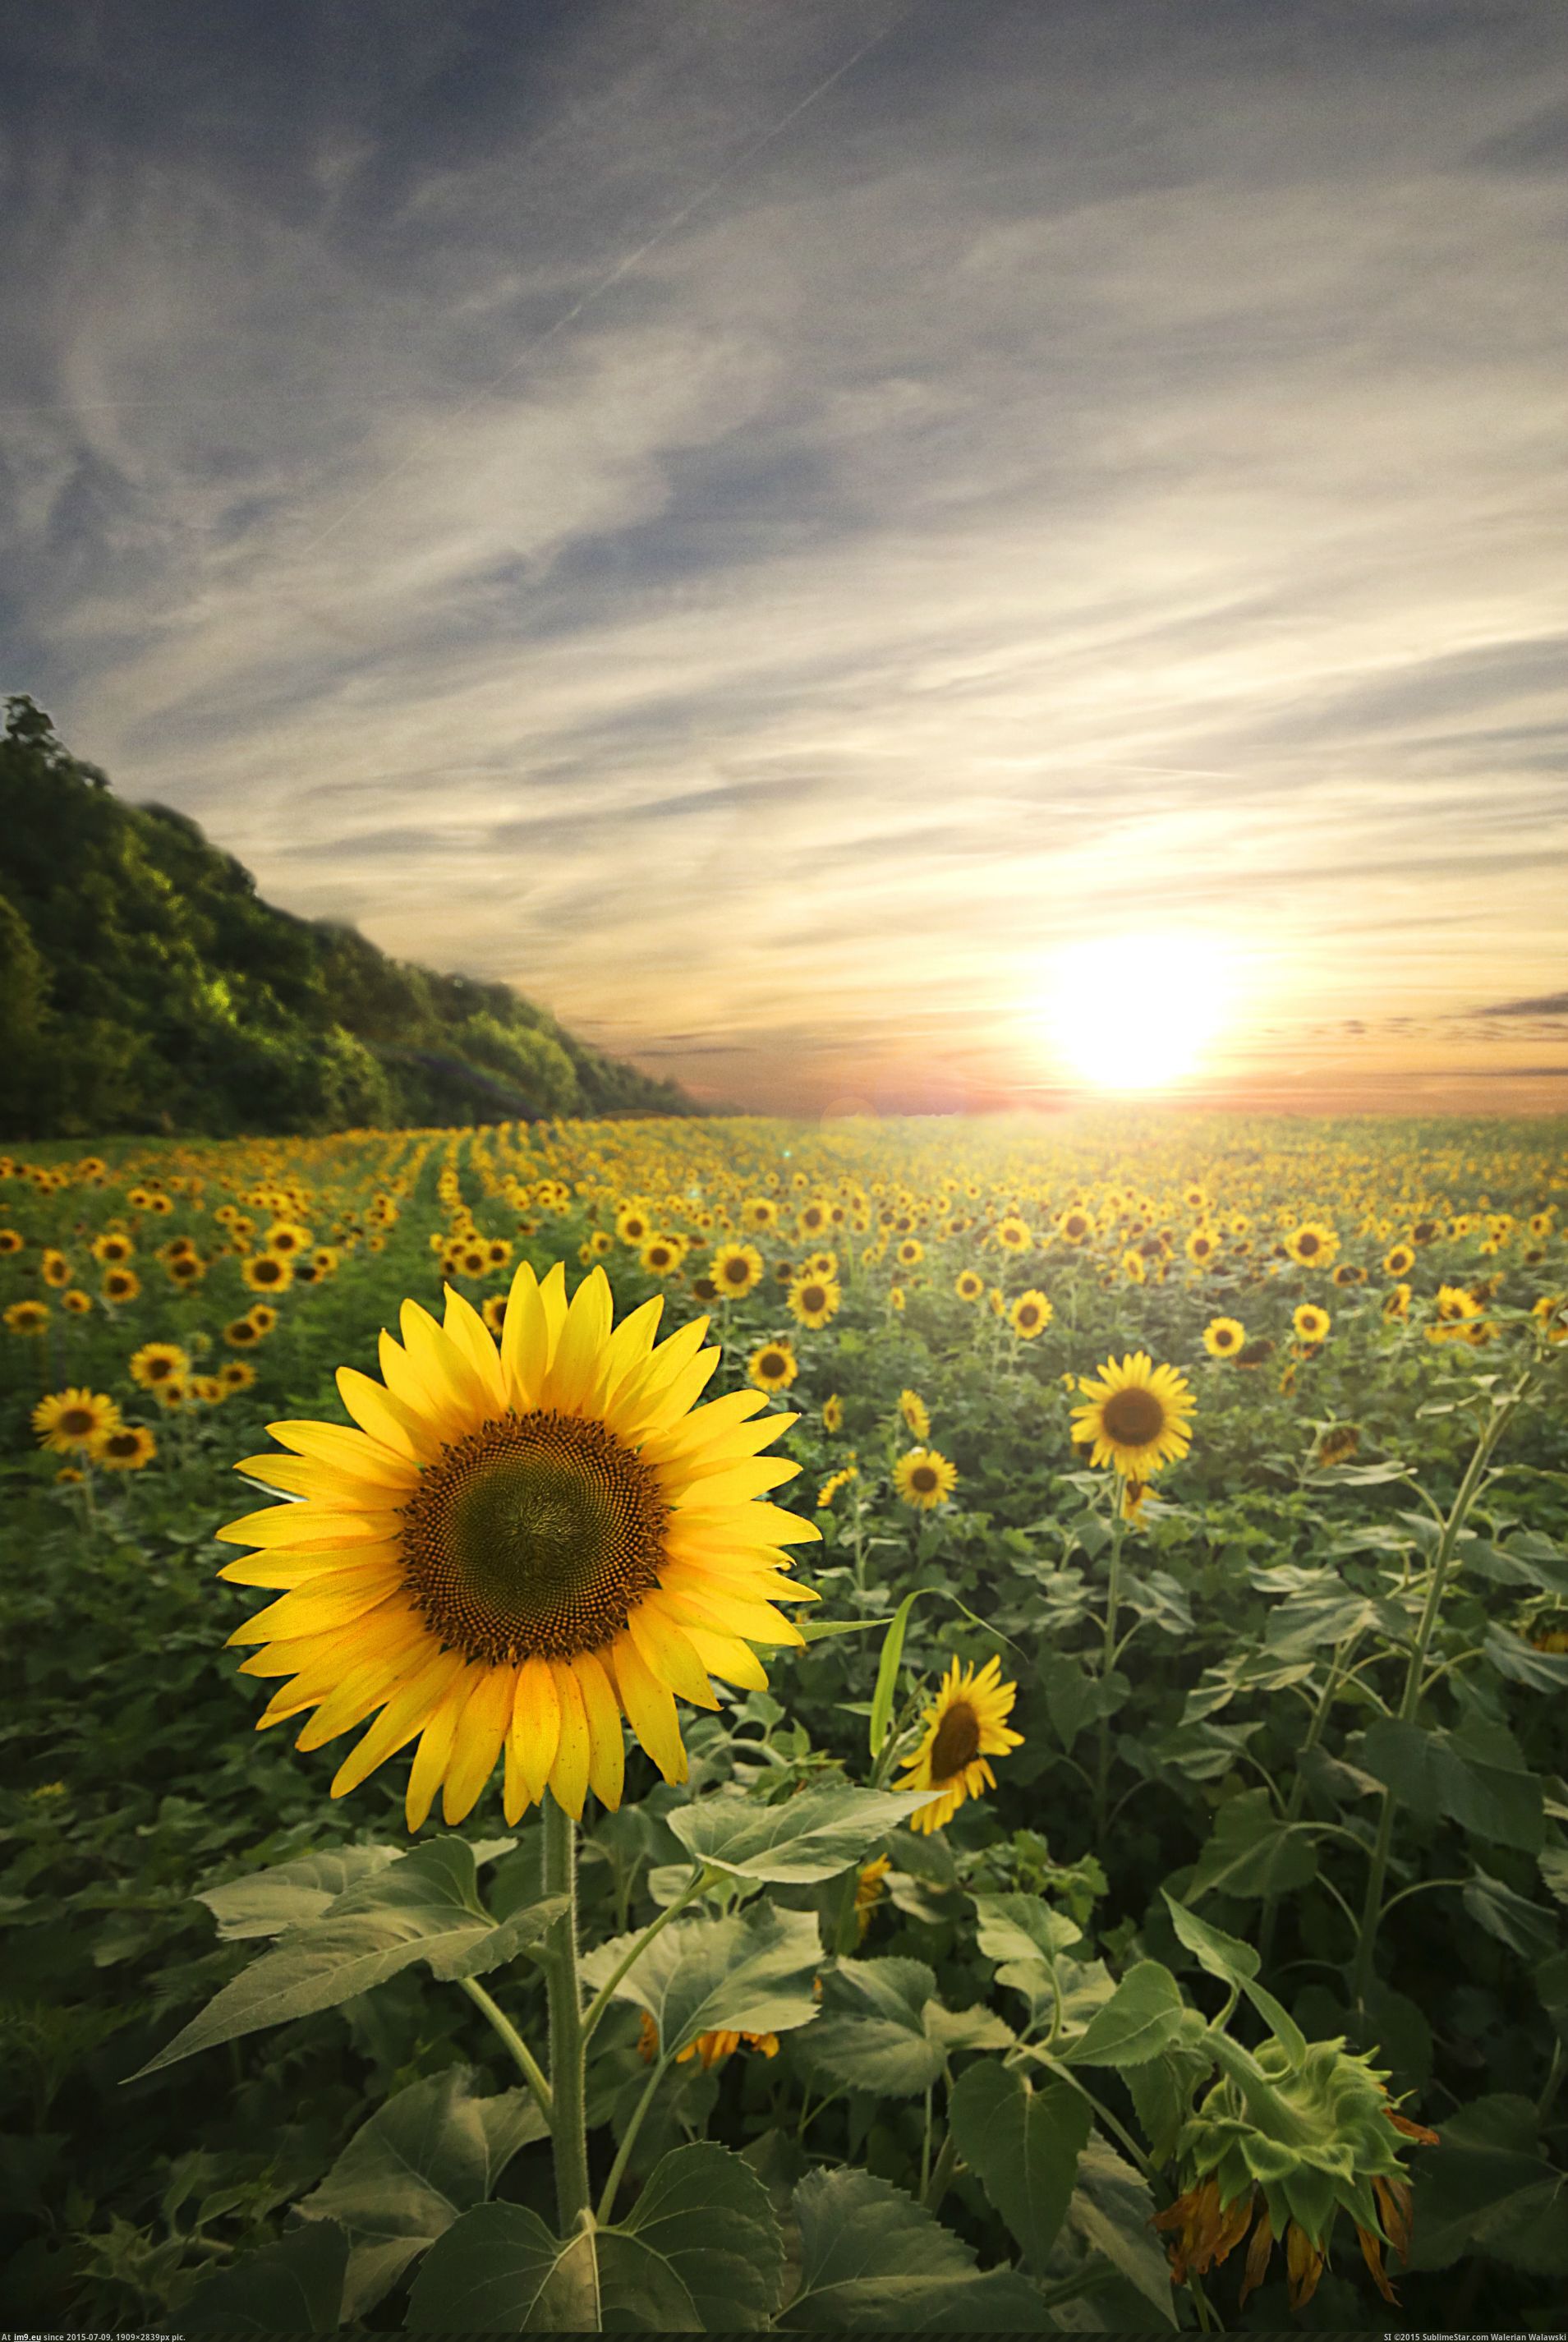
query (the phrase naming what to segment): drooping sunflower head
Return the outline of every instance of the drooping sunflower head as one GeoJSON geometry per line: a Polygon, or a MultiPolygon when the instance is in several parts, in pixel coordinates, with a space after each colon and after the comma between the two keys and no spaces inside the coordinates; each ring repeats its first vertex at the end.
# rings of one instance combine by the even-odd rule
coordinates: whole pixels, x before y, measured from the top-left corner
{"type": "Polygon", "coordinates": [[[1001,1682],[1000,1660],[994,1655],[981,1669],[963,1668],[957,1656],[953,1658],[934,1702],[924,1711],[924,1735],[914,1755],[904,1762],[904,1777],[894,1785],[901,1790],[941,1792],[937,1797],[911,1816],[911,1827],[924,1835],[944,1827],[965,1800],[996,1786],[988,1758],[1022,1745],[1023,1737],[1005,1724],[1016,1695],[1016,1684],[1001,1682]]]}
{"type": "Polygon", "coordinates": [[[1111,1465],[1124,1477],[1144,1480],[1187,1452],[1195,1399],[1184,1377],[1170,1366],[1157,1366],[1143,1352],[1108,1360],[1097,1377],[1079,1382],[1086,1402],[1074,1410],[1073,1435],[1075,1443],[1090,1445],[1093,1466],[1111,1465]]]}
{"type": "Polygon", "coordinates": [[[816,1598],[789,1578],[785,1546],[818,1537],[815,1526],[759,1499],[799,1467],[760,1453],[795,1417],[757,1415],[762,1395],[743,1391],[695,1406],[717,1360],[697,1319],[655,1348],[657,1298],[614,1328],[610,1288],[600,1268],[584,1277],[569,1305],[560,1266],[540,1284],[525,1265],[512,1284],[499,1348],[471,1305],[449,1289],[444,1324],[405,1302],[397,1340],[381,1336],[382,1383],[344,1367],[338,1386],[357,1429],[305,1421],[270,1426],[289,1455],[245,1459],[245,1473],[304,1500],[253,1514],[219,1532],[227,1541],[261,1548],[220,1573],[280,1595],[229,1640],[258,1646],[241,1671],[289,1677],[261,1718],[264,1726],[315,1708],[298,1745],[313,1749],[381,1712],[336,1774],[332,1794],[344,1795],[399,1748],[418,1739],[405,1802],[410,1828],[421,1826],[439,1787],[446,1822],[461,1821],[503,1757],[505,1813],[514,1823],[546,1789],[575,1815],[589,1787],[612,1807],[622,1796],[623,1716],[669,1781],[686,1776],[675,1698],[716,1706],[709,1676],[759,1689],[767,1680],[750,1646],[801,1640],[775,1603],[816,1598]]]}

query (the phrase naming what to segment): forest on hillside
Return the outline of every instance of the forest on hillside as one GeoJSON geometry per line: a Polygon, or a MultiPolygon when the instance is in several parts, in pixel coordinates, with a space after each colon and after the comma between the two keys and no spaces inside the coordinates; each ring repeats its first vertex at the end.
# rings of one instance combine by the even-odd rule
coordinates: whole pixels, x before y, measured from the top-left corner
{"type": "Polygon", "coordinates": [[[679,1088],[589,1047],[512,988],[389,958],[350,926],[299,919],[260,900],[251,874],[186,816],[157,805],[131,806],[114,796],[102,771],[70,756],[43,710],[20,695],[7,699],[0,756],[0,1026],[6,1036],[0,1137],[30,1140],[127,1133],[288,1134],[349,1128],[465,1125],[575,1114],[691,1113],[694,1104],[679,1088]]]}

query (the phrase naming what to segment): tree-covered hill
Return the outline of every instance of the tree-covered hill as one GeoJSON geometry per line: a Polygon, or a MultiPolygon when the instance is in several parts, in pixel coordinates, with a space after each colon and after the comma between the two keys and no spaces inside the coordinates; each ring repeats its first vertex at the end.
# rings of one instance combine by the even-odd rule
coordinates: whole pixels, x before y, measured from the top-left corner
{"type": "Polygon", "coordinates": [[[70,756],[31,699],[9,698],[0,751],[0,1138],[30,1139],[127,1132],[290,1133],[361,1126],[481,1122],[572,1113],[694,1112],[684,1092],[585,1046],[509,987],[437,973],[388,957],[349,926],[298,919],[259,900],[252,876],[181,813],[117,800],[102,772],[70,756]]]}

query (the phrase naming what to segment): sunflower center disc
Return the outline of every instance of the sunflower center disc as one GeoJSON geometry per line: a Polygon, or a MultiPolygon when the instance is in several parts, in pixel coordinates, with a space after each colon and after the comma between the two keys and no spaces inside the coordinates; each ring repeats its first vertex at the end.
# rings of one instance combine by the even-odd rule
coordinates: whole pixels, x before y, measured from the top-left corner
{"type": "Polygon", "coordinates": [[[1159,1398],[1146,1387],[1134,1386],[1119,1389],[1105,1404],[1102,1415],[1105,1431],[1114,1441],[1125,1446],[1143,1446],[1155,1439],[1164,1428],[1164,1410],[1159,1398]]]}
{"type": "Polygon", "coordinates": [[[958,1701],[949,1707],[943,1717],[932,1745],[930,1762],[934,1784],[948,1780],[961,1773],[979,1753],[981,1734],[978,1719],[967,1702],[958,1701]]]}
{"type": "Polygon", "coordinates": [[[651,1469],[599,1423],[538,1411],[491,1420],[453,1446],[425,1473],[402,1516],[404,1578],[410,1593],[444,1647],[460,1647],[474,1659],[496,1666],[539,1654],[560,1657],[604,1646],[624,1629],[629,1613],[657,1583],[667,1512],[651,1469]]]}

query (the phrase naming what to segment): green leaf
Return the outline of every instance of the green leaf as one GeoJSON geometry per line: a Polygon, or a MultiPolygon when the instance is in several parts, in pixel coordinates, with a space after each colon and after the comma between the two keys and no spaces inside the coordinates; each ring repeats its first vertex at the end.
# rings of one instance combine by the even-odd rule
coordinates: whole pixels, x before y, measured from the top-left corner
{"type": "Polygon", "coordinates": [[[909,1618],[921,1593],[932,1589],[917,1588],[902,1599],[884,1636],[871,1707],[868,1729],[870,1752],[874,1759],[880,1755],[890,1727],[901,1661],[909,1618]]]}
{"type": "Polygon", "coordinates": [[[360,2317],[390,2291],[410,2262],[473,2207],[488,2199],[504,2166],[523,2145],[546,2137],[548,2129],[531,2091],[521,2089],[481,2099],[472,2096],[473,2069],[458,2067],[412,2083],[384,2104],[355,2135],[322,2184],[296,2207],[306,2218],[335,2221],[346,2232],[351,2247],[341,2309],[345,2322],[360,2317]]]}
{"type": "Polygon", "coordinates": [[[941,2075],[944,2062],[943,2047],[927,2032],[924,2011],[936,1992],[934,1972],[921,1961],[893,1957],[866,1960],[841,1959],[825,1977],[822,2012],[802,2050],[812,2070],[842,2085],[884,2096],[914,2096],[924,2090],[941,2075]]]}
{"type": "Polygon", "coordinates": [[[1041,2271],[1065,2217],[1074,2183],[1079,2156],[1089,2137],[1092,2117],[1085,2099],[1067,2084],[1053,2082],[1035,2091],[1022,2072],[988,2059],[970,2066],[954,2085],[949,2099],[949,2120],[956,2147],[1014,2237],[1027,2264],[1041,2271]]]}
{"type": "Polygon", "coordinates": [[[1260,1961],[1256,1949],[1203,1920],[1187,1907],[1162,1889],[1177,1938],[1206,1971],[1228,1982],[1238,1982],[1256,1977],[1260,1961]]]}
{"type": "Polygon", "coordinates": [[[1037,1670],[1044,1694],[1049,1719],[1064,1749],[1070,1752],[1077,1736],[1096,1714],[1096,1686],[1078,1660],[1059,1651],[1047,1652],[1040,1660],[1037,1670]]]}
{"type": "Polygon", "coordinates": [[[778,1806],[765,1806],[743,1794],[724,1791],[674,1810],[667,1816],[669,1827],[694,1858],[737,1876],[776,1883],[814,1884],[841,1874],[886,1834],[904,1823],[940,1792],[900,1793],[825,1785],[803,1790],[778,1806]]]}
{"type": "Polygon", "coordinates": [[[519,2204],[490,2203],[476,2207],[454,2223],[425,2254],[411,2290],[405,2325],[407,2331],[464,2333],[578,2332],[601,2330],[596,2238],[587,2232],[559,2243],[536,2214],[519,2204]]]}
{"type": "Polygon", "coordinates": [[[1042,1897],[1020,1892],[975,1895],[973,1898],[978,1919],[977,1946],[984,1957],[999,1963],[1034,1962],[1049,1967],[1059,1955],[1082,1941],[1083,1930],[1070,1917],[1053,1908],[1042,1897]]]}
{"type": "Polygon", "coordinates": [[[319,1917],[331,1902],[365,1877],[374,1876],[405,1855],[406,1849],[383,1845],[348,1846],[333,1852],[306,1856],[197,1893],[195,1898],[214,1912],[221,1940],[275,1936],[319,1917]]]}
{"type": "Polygon", "coordinates": [[[1147,2184],[1097,2133],[1091,2137],[1080,2158],[1078,2182],[1068,2207],[1068,2224],[1090,2249],[1111,2262],[1172,2327],[1177,2327],[1167,2259],[1150,2224],[1156,2210],[1147,2184]]]}
{"type": "Polygon", "coordinates": [[[1315,1846],[1299,1829],[1288,1828],[1277,1820],[1270,1790],[1261,1787],[1229,1797],[1218,1809],[1213,1831],[1189,1880],[1186,1892],[1194,1902],[1215,1891],[1243,1899],[1276,1897],[1308,1884],[1317,1875],[1318,1860],[1315,1846]]]}
{"type": "Polygon", "coordinates": [[[1053,2330],[1051,2321],[1027,2281],[1011,2270],[976,2271],[972,2249],[900,2190],[862,2170],[843,2168],[811,2172],[797,2187],[793,2204],[801,2248],[801,2287],[775,2322],[782,2330],[827,2332],[1044,2332],[1053,2330]]]}
{"type": "Polygon", "coordinates": [[[544,1931],[564,1907],[559,1899],[516,1915],[500,1926],[478,1901],[473,1848],[459,1837],[437,1838],[353,1885],[312,1922],[294,1928],[224,1988],[168,2047],[139,2070],[144,2076],[218,2043],[340,2005],[422,1958],[444,1979],[478,1973],[515,1949],[519,1941],[544,1931]]]}
{"type": "Polygon", "coordinates": [[[1117,2067],[1136,2066],[1150,2060],[1175,2043],[1187,2027],[1188,2012],[1174,1978],[1161,1963],[1144,1960],[1135,1965],[1119,1984],[1108,2003],[1094,2014],[1082,2036],[1061,2052],[1064,2062],[1117,2067]]]}
{"type": "Polygon", "coordinates": [[[280,2239],[206,2278],[184,2303],[179,2313],[180,2327],[198,2331],[215,2328],[241,2337],[273,2337],[279,2335],[338,2333],[344,2321],[341,2305],[349,2247],[345,2231],[331,2221],[319,2221],[286,2231],[280,2239]]]}
{"type": "Polygon", "coordinates": [[[698,2141],[677,2147],[656,2164],[625,2222],[599,2237],[602,2310],[605,2330],[643,2329],[719,2332],[756,2329],[769,2324],[782,2292],[784,2270],[784,2240],[764,2183],[739,2156],[713,2142],[698,2141]]]}
{"type": "MultiPolygon", "coordinates": [[[[815,1914],[755,1905],[741,1915],[673,1923],[649,1943],[617,1986],[614,1996],[646,2009],[656,2024],[661,2050],[670,2057],[710,2029],[778,2033],[807,2024],[817,2015],[812,1983],[823,1957],[815,1914]]],[[[630,1935],[603,1945],[582,1962],[582,1976],[591,1990],[602,1987],[637,1938],[630,1935]]]]}
{"type": "Polygon", "coordinates": [[[1538,2145],[1535,2109],[1528,2098],[1496,2095],[1479,2099],[1438,2127],[1442,2146],[1413,2157],[1416,2192],[1413,2267],[1441,2271],[1468,2253],[1483,2253],[1531,2274],[1557,2278],[1568,2277],[1568,2224],[1563,2220],[1563,2175],[1545,2160],[1538,2145]]]}
{"type": "Polygon", "coordinates": [[[1568,1654],[1538,1650],[1522,1637],[1493,1623],[1488,1628],[1483,1646],[1484,1655],[1496,1672],[1506,1678],[1539,1690],[1559,1692],[1568,1686],[1568,1654]]]}
{"type": "Polygon", "coordinates": [[[1474,1758],[1457,1736],[1441,1728],[1429,1730],[1403,1718],[1391,1717],[1374,1720],[1363,1736],[1359,1763],[1419,1817],[1431,1820],[1452,1818],[1474,1836],[1531,1853],[1538,1853],[1545,1837],[1541,1782],[1526,1770],[1474,1758]]]}
{"type": "Polygon", "coordinates": [[[1465,1910],[1481,1927],[1529,1961],[1539,1961],[1556,1948],[1560,1933],[1554,1917],[1503,1883],[1478,1869],[1463,1891],[1462,1899],[1465,1910]]]}

